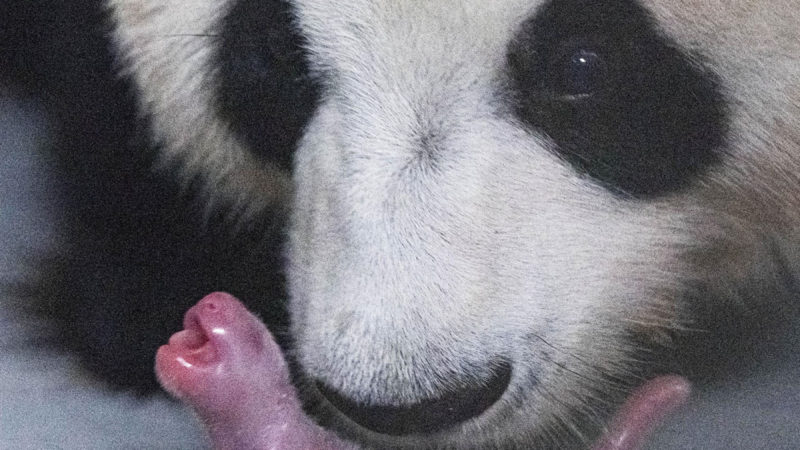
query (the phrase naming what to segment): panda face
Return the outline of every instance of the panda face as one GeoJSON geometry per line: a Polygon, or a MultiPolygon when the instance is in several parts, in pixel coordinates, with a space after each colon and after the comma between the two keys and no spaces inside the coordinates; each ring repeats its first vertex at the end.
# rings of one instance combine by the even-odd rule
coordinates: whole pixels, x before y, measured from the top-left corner
{"type": "Polygon", "coordinates": [[[797,35],[800,14],[791,0],[775,1],[767,7],[740,0],[720,5],[689,0],[391,2],[299,0],[290,2],[245,0],[211,1],[111,0],[117,39],[168,157],[181,161],[189,174],[201,174],[217,187],[213,195],[250,214],[277,200],[287,199],[291,213],[287,250],[293,353],[309,389],[327,411],[322,420],[360,442],[380,446],[529,446],[589,440],[642,370],[642,349],[651,349],[686,322],[684,300],[693,286],[741,286],[777,265],[789,268],[796,196],[773,196],[776,189],[791,188],[800,133],[800,45],[797,35]],[[725,265],[703,256],[721,251],[730,257],[725,265]]]}
{"type": "MultiPolygon", "coordinates": [[[[674,319],[666,298],[657,298],[659,271],[677,266],[675,246],[689,242],[687,233],[669,228],[676,216],[657,201],[637,201],[636,195],[665,194],[694,176],[680,173],[659,192],[635,188],[670,171],[673,167],[635,167],[656,149],[647,133],[663,126],[653,134],[679,134],[676,113],[663,118],[644,104],[634,104],[655,116],[653,122],[637,123],[624,97],[651,95],[650,88],[664,89],[658,80],[642,79],[641,86],[629,83],[630,68],[649,63],[635,59],[649,47],[616,53],[615,41],[629,42],[630,37],[615,35],[620,12],[612,11],[610,18],[585,10],[585,2],[498,4],[470,14],[470,6],[410,6],[372,13],[364,3],[334,12],[313,3],[300,8],[300,23],[312,30],[333,22],[350,25],[309,37],[312,59],[329,84],[296,155],[296,196],[289,248],[293,327],[301,366],[333,404],[372,432],[401,436],[381,442],[431,441],[430,433],[445,442],[529,441],[579,414],[584,422],[599,418],[603,406],[592,404],[599,392],[615,391],[615,381],[631,375],[630,325],[644,322],[668,329],[674,319]],[[465,396],[487,400],[448,416],[429,404],[465,396]],[[565,28],[570,19],[596,21],[586,37],[581,26],[565,28]],[[398,414],[355,407],[351,403],[402,408],[398,414]],[[599,60],[582,68],[580,57],[599,60]],[[431,423],[437,414],[454,420],[431,423]],[[548,43],[538,49],[539,32],[548,43]],[[415,420],[399,420],[406,410],[415,420]],[[619,171],[605,171],[613,163],[619,171]]],[[[669,54],[678,76],[702,78],[702,97],[717,97],[714,86],[683,56],[669,54]]],[[[653,46],[658,34],[645,17],[633,17],[634,45],[653,46]]],[[[702,149],[711,162],[717,149],[715,141],[702,149]]],[[[717,110],[716,98],[700,107],[717,110]]],[[[710,123],[710,133],[720,133],[721,124],[710,123]]]]}

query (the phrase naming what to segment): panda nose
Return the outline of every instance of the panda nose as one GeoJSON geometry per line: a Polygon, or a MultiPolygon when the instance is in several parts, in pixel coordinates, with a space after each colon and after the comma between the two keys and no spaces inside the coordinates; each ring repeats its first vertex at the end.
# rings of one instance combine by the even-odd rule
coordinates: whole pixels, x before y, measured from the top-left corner
{"type": "Polygon", "coordinates": [[[405,405],[393,405],[367,404],[355,401],[321,382],[317,382],[318,389],[331,404],[356,423],[374,432],[390,435],[402,435],[440,431],[480,415],[501,398],[508,387],[511,377],[511,365],[505,362],[497,363],[492,376],[483,383],[474,382],[466,383],[435,398],[425,399],[413,404],[405,405]]]}

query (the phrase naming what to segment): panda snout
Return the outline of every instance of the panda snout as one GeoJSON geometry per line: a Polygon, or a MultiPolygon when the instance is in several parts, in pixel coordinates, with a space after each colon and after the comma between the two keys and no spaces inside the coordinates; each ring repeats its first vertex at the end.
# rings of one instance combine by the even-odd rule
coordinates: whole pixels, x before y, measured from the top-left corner
{"type": "Polygon", "coordinates": [[[487,380],[450,384],[456,386],[436,397],[430,397],[411,404],[390,405],[386,404],[372,404],[356,401],[322,382],[315,383],[320,393],[339,411],[355,423],[374,432],[394,436],[441,431],[481,415],[503,396],[509,385],[513,369],[509,363],[504,361],[494,364],[495,368],[487,380]]]}

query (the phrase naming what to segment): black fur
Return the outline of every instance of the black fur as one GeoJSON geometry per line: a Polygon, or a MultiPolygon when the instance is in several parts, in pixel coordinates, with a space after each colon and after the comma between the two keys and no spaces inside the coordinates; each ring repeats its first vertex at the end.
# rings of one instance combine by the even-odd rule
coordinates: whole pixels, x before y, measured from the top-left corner
{"type": "Polygon", "coordinates": [[[280,0],[239,0],[225,18],[222,29],[219,56],[220,110],[253,152],[285,169],[290,169],[296,143],[316,107],[319,89],[316,81],[310,76],[303,48],[304,43],[294,27],[291,7],[287,2],[280,0]]]}
{"type": "Polygon", "coordinates": [[[724,138],[726,121],[724,102],[713,74],[705,71],[658,30],[647,13],[633,0],[618,0],[599,2],[588,0],[551,1],[524,25],[517,39],[509,48],[509,75],[520,118],[553,139],[557,153],[576,168],[617,193],[643,198],[666,194],[682,188],[720,159],[718,149],[724,138]]]}
{"type": "Polygon", "coordinates": [[[147,121],[137,112],[130,80],[119,77],[108,39],[108,22],[100,1],[6,0],[0,6],[0,69],[4,82],[40,101],[51,114],[56,136],[48,150],[57,178],[52,190],[59,200],[64,247],[55,255],[43,255],[34,279],[22,285],[32,299],[30,308],[53,320],[62,332],[64,346],[80,355],[88,368],[112,385],[144,392],[158,388],[152,370],[155,350],[180,328],[184,311],[206,294],[221,289],[238,296],[279,333],[286,323],[280,261],[281,217],[264,216],[234,233],[223,212],[204,219],[205,209],[191,188],[182,188],[170,169],[154,170],[157,150],[150,142],[147,121]]]}

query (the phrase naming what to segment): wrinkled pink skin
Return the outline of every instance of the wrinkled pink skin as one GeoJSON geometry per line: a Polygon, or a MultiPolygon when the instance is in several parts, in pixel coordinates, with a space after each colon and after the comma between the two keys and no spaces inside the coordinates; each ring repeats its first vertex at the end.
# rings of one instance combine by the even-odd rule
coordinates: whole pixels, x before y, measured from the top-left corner
{"type": "MultiPolygon", "coordinates": [[[[290,383],[287,366],[279,348],[265,326],[231,295],[214,292],[203,299],[185,314],[184,330],[173,335],[167,344],[159,349],[156,358],[156,373],[162,385],[167,391],[193,407],[205,424],[214,448],[244,450],[297,449],[343,450],[357,448],[317,425],[303,413],[296,391],[290,383]]],[[[598,441],[592,450],[634,450],[639,449],[654,428],[667,415],[685,401],[689,393],[688,381],[678,376],[663,376],[647,382],[633,393],[617,414],[605,436],[598,441]]]]}
{"type": "Polygon", "coordinates": [[[636,389],[617,413],[606,434],[593,448],[593,450],[632,450],[639,449],[645,442],[647,438],[664,419],[687,400],[691,390],[690,385],[685,378],[677,376],[661,376],[647,382],[642,386],[636,389]]]}
{"type": "Polygon", "coordinates": [[[213,293],[204,298],[187,312],[184,319],[184,330],[173,335],[167,344],[158,349],[156,360],[156,373],[163,387],[172,394],[193,407],[205,425],[214,448],[243,450],[292,449],[319,449],[334,450],[355,448],[328,431],[318,426],[303,413],[294,387],[290,384],[287,365],[276,342],[263,324],[232,296],[222,293],[213,293]]]}

